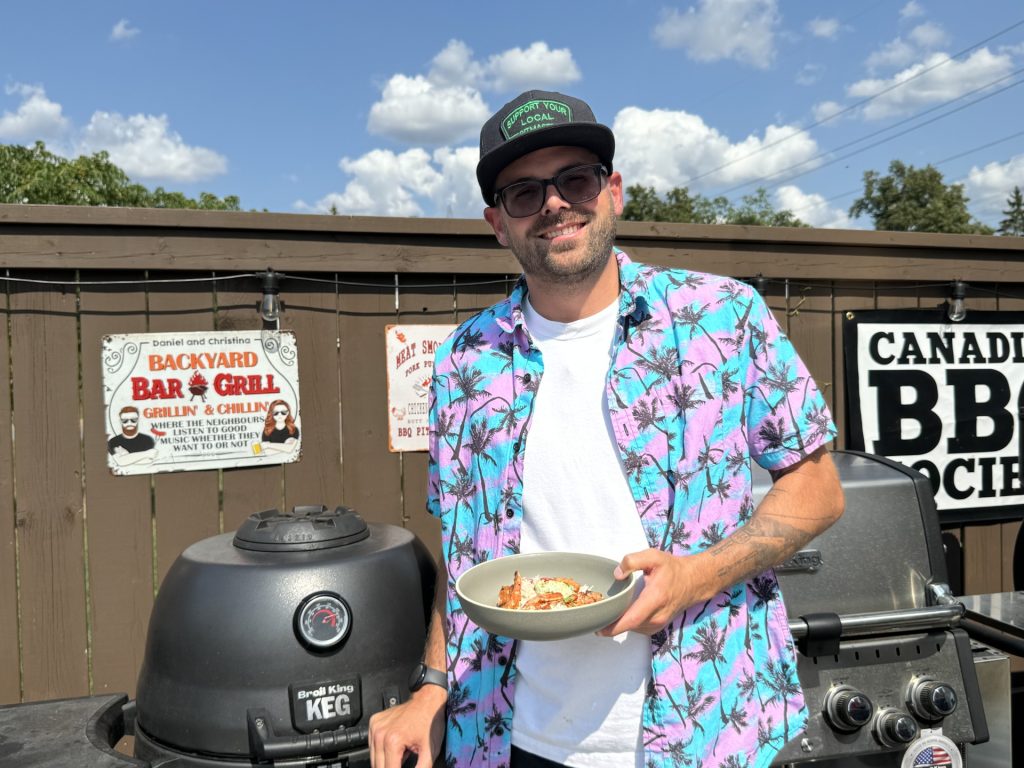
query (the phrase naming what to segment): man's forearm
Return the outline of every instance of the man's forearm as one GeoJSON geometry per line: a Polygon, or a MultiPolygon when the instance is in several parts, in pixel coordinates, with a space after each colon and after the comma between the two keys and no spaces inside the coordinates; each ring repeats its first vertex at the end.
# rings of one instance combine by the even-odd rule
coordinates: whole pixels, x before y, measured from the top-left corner
{"type": "Polygon", "coordinates": [[[427,635],[423,661],[430,667],[447,673],[447,663],[445,649],[444,615],[447,597],[447,571],[442,558],[438,563],[437,575],[434,598],[427,635]]]}
{"type": "Polygon", "coordinates": [[[835,468],[830,456],[825,449],[821,449],[789,472],[781,473],[746,524],[699,555],[704,562],[708,593],[705,599],[784,561],[837,520],[843,511],[842,493],[835,468]]]}

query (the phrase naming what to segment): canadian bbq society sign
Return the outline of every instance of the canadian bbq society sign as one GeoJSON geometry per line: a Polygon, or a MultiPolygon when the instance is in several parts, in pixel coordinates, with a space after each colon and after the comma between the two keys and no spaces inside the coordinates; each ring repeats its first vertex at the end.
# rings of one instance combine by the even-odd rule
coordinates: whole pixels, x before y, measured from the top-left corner
{"type": "Polygon", "coordinates": [[[1019,517],[1024,510],[1021,474],[1021,415],[1024,410],[1024,313],[971,311],[965,320],[954,323],[947,320],[943,310],[892,310],[854,312],[844,320],[844,347],[846,364],[848,444],[851,448],[890,457],[916,469],[929,478],[943,523],[1019,517]]]}
{"type": "Polygon", "coordinates": [[[125,475],[276,464],[297,461],[302,447],[297,358],[294,335],[288,332],[231,331],[227,332],[112,335],[103,338],[102,361],[108,465],[114,475],[125,475]]]}

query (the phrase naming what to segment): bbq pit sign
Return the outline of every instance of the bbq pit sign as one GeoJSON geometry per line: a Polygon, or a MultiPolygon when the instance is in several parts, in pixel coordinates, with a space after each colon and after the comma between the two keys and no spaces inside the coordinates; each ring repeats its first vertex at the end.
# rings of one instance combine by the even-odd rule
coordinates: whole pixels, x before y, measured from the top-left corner
{"type": "Polygon", "coordinates": [[[890,457],[920,471],[930,480],[942,523],[957,523],[1020,517],[1024,510],[1021,470],[1022,441],[1021,415],[1024,410],[1024,313],[971,311],[963,322],[949,322],[942,310],[851,311],[844,322],[847,398],[847,443],[851,448],[890,457]]]}
{"type": "Polygon", "coordinates": [[[428,396],[433,370],[434,351],[457,326],[451,325],[389,325],[385,327],[386,342],[385,346],[388,393],[389,449],[392,452],[425,451],[428,447],[429,426],[428,419],[428,396]]]}
{"type": "Polygon", "coordinates": [[[124,475],[279,464],[298,460],[302,447],[297,358],[294,335],[288,332],[230,331],[202,333],[132,334],[105,336],[101,345],[108,466],[114,475],[124,475]]]}

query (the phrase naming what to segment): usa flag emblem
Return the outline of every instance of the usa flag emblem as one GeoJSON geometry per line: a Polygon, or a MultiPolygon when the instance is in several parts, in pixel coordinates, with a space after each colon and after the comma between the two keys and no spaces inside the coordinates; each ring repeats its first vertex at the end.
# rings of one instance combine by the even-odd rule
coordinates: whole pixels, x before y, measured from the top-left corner
{"type": "Polygon", "coordinates": [[[925,747],[915,759],[913,764],[915,768],[946,768],[952,765],[952,759],[947,751],[940,747],[925,747]]]}

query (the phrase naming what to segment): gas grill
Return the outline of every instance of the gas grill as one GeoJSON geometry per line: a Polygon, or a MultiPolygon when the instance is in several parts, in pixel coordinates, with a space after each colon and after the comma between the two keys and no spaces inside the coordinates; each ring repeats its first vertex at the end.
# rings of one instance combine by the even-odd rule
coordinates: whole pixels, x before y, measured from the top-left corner
{"type": "MultiPolygon", "coordinates": [[[[939,745],[933,754],[948,754],[949,761],[923,764],[960,765],[966,745],[987,741],[988,733],[969,637],[958,625],[965,609],[949,592],[942,543],[932,492],[925,477],[903,465],[875,456],[838,450],[833,455],[846,496],[846,512],[838,522],[776,570],[798,650],[798,672],[810,715],[807,730],[784,747],[773,765],[792,765],[812,762],[829,767],[903,765],[906,754],[939,745]]],[[[757,502],[772,484],[769,475],[757,473],[753,484],[757,502]]]]}

